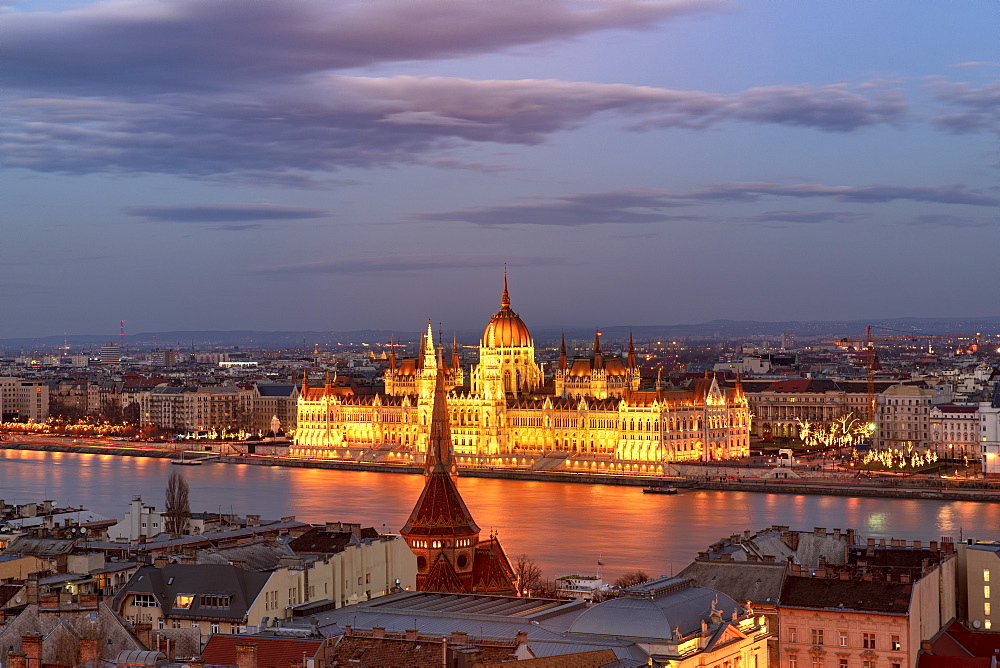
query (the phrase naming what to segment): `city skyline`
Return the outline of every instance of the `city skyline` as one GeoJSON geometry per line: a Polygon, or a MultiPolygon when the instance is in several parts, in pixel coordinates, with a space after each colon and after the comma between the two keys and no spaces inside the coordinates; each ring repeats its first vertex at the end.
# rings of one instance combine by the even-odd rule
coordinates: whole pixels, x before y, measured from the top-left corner
{"type": "Polygon", "coordinates": [[[114,333],[123,318],[131,332],[217,329],[343,331],[363,327],[412,331],[429,316],[450,330],[481,328],[498,304],[503,265],[509,266],[512,307],[534,328],[581,327],[597,324],[674,325],[725,319],[771,321],[997,316],[985,274],[995,248],[1000,190],[997,185],[1000,84],[991,6],[978,4],[720,2],[712,0],[504,3],[384,2],[240,4],[185,0],[22,2],[0,4],[0,189],[4,193],[6,317],[0,337],[114,333]]]}

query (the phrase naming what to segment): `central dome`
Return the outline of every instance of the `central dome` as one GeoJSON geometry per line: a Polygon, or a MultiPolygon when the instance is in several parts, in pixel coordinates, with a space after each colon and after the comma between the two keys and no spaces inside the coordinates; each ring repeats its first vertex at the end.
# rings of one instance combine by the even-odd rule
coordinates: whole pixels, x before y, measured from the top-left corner
{"type": "Polygon", "coordinates": [[[518,315],[510,309],[510,302],[507,287],[506,272],[504,278],[504,287],[500,311],[493,316],[484,331],[482,345],[488,347],[531,347],[532,343],[528,329],[518,315]]]}

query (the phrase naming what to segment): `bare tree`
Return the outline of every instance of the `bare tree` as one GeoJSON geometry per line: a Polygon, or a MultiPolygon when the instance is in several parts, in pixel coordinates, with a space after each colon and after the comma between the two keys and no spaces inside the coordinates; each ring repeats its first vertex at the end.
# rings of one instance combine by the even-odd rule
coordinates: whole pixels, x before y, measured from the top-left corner
{"type": "Polygon", "coordinates": [[[533,591],[539,589],[542,579],[542,570],[537,561],[526,554],[518,554],[513,559],[512,566],[522,592],[526,590],[533,591]]]}
{"type": "Polygon", "coordinates": [[[182,475],[176,471],[172,471],[168,479],[166,490],[165,517],[165,530],[171,534],[182,534],[186,528],[191,515],[189,500],[189,487],[182,475]]]}
{"type": "Polygon", "coordinates": [[[624,589],[634,585],[644,583],[650,579],[646,573],[640,570],[627,572],[614,581],[613,586],[618,589],[624,589]]]}

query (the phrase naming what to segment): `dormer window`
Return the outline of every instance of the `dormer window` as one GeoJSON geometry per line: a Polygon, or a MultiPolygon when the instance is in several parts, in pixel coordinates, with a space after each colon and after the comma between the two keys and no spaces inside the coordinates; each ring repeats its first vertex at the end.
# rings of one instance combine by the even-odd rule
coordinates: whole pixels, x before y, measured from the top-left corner
{"type": "Polygon", "coordinates": [[[175,609],[189,609],[193,603],[195,598],[195,594],[179,594],[175,597],[174,606],[175,609]]]}

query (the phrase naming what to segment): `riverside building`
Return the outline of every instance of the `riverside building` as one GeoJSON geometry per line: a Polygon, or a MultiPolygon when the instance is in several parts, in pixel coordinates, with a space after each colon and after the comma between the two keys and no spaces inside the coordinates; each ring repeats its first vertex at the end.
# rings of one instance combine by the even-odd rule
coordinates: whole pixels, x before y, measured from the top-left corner
{"type": "Polygon", "coordinates": [[[383,392],[362,395],[328,381],[323,387],[309,387],[305,380],[298,402],[297,427],[291,454],[298,457],[423,463],[428,449],[434,390],[439,367],[444,376],[453,445],[458,466],[495,466],[631,473],[656,473],[668,462],[710,461],[743,457],[749,454],[749,407],[739,381],[733,388],[721,388],[714,377],[697,378],[683,389],[664,388],[660,383],[643,390],[632,344],[624,358],[604,355],[597,335],[591,357],[568,358],[563,343],[558,364],[547,384],[528,328],[511,306],[505,277],[500,310],[490,319],[480,341],[479,364],[466,369],[454,348],[449,358],[436,349],[430,324],[415,359],[397,360],[394,350],[389,357],[383,392]]]}

